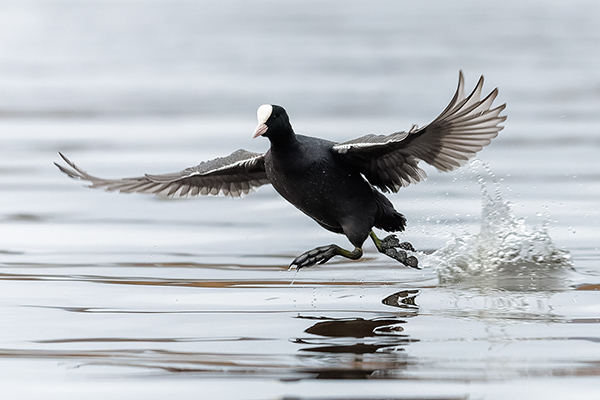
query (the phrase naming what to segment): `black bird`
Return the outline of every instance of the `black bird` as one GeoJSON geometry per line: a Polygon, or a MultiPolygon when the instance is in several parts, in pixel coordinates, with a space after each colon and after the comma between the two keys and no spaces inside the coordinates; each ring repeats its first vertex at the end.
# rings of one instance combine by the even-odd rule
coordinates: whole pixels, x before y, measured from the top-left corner
{"type": "Polygon", "coordinates": [[[379,251],[411,267],[417,267],[417,258],[407,255],[406,250],[415,251],[409,243],[400,243],[394,234],[380,240],[373,232],[373,227],[390,232],[404,232],[406,219],[381,192],[396,192],[401,188],[425,179],[427,174],[417,165],[421,160],[442,171],[451,171],[463,165],[499,134],[506,116],[500,116],[506,105],[490,108],[498,93],[497,88],[482,100],[483,75],[470,96],[465,96],[463,75],[461,70],[457,91],[446,109],[428,125],[418,128],[415,124],[410,130],[384,135],[368,135],[341,143],[295,134],[285,110],[278,105],[261,105],[257,112],[258,124],[253,137],[264,136],[270,140],[271,148],[264,154],[238,150],[225,157],[210,160],[176,173],[119,179],[104,179],[93,176],[78,167],[65,156],[59,153],[70,168],[55,163],[60,170],[72,178],[88,181],[91,187],[127,193],[135,192],[176,196],[215,195],[222,194],[237,197],[269,182],[280,195],[327,230],[345,235],[354,247],[351,252],[333,244],[316,248],[300,255],[290,264],[298,269],[326,262],[336,255],[358,260],[363,254],[362,245],[370,236],[379,251]]]}

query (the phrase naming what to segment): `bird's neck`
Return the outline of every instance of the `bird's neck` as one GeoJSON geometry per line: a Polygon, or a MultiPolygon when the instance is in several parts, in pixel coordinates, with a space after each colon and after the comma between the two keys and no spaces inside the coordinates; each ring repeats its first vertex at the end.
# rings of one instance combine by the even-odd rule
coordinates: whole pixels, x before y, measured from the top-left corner
{"type": "Polygon", "coordinates": [[[282,132],[278,132],[278,134],[273,137],[269,137],[271,144],[271,148],[279,150],[290,149],[295,147],[299,144],[296,136],[294,132],[291,127],[287,130],[282,132]]]}

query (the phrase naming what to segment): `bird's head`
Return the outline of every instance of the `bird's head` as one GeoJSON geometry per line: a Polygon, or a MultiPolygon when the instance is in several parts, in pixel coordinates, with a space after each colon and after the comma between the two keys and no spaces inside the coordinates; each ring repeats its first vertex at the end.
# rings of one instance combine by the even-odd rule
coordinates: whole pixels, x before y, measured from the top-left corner
{"type": "Polygon", "coordinates": [[[257,113],[258,125],[252,137],[264,136],[272,140],[275,139],[275,140],[293,135],[293,130],[289,120],[289,118],[284,108],[276,105],[264,104],[258,108],[257,113]]]}

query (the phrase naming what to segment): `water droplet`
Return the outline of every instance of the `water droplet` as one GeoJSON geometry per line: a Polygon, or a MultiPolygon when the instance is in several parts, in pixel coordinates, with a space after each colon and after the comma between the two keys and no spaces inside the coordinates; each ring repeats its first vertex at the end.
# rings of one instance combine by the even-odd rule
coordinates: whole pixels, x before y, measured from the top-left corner
{"type": "MultiPolygon", "coordinates": [[[[482,206],[481,227],[478,235],[466,234],[453,236],[446,246],[438,250],[429,256],[428,264],[436,266],[441,281],[461,280],[473,278],[480,279],[482,273],[493,276],[505,270],[510,270],[518,276],[529,277],[535,276],[535,266],[538,265],[545,270],[549,267],[570,267],[572,263],[569,252],[556,248],[547,232],[547,221],[543,227],[528,226],[525,218],[518,218],[514,215],[511,204],[503,200],[500,189],[487,166],[482,166],[487,173],[486,177],[494,182],[495,188],[493,198],[488,192],[483,174],[478,174],[481,187],[482,206]]],[[[535,216],[542,217],[544,213],[538,212],[535,216]]],[[[569,227],[570,231],[574,232],[573,228],[569,227]]],[[[480,173],[481,167],[476,171],[480,173]]],[[[472,168],[478,165],[472,164],[472,168]]],[[[523,209],[526,205],[520,205],[523,209]]]]}

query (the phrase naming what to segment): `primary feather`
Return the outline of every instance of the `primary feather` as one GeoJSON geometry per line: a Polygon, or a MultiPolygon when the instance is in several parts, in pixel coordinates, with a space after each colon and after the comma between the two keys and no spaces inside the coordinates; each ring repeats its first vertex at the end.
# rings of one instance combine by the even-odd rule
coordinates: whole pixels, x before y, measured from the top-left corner
{"type": "Polygon", "coordinates": [[[90,188],[103,188],[109,191],[116,191],[124,193],[138,193],[161,194],[174,197],[180,197],[202,195],[215,195],[222,194],[237,197],[248,193],[253,189],[265,184],[269,183],[264,167],[264,155],[243,150],[239,150],[229,155],[204,162],[179,172],[156,175],[147,174],[139,177],[116,179],[106,179],[93,176],[83,170],[61,153],[60,155],[70,168],[54,163],[60,170],[72,178],[91,182],[90,188]]]}
{"type": "Polygon", "coordinates": [[[401,188],[421,181],[426,178],[426,174],[417,164],[422,160],[442,171],[451,171],[463,165],[494,138],[504,127],[500,125],[507,117],[498,115],[506,108],[505,103],[492,109],[492,104],[499,92],[496,88],[482,100],[483,75],[479,80],[474,90],[469,96],[465,96],[463,71],[459,75],[459,84],[454,96],[444,111],[429,124],[421,128],[414,127],[407,132],[397,132],[390,135],[369,135],[334,145],[333,150],[341,159],[359,169],[370,183],[385,191],[397,192],[401,188]]]}

